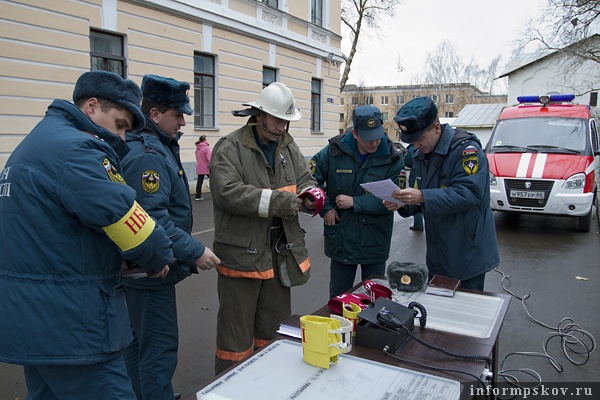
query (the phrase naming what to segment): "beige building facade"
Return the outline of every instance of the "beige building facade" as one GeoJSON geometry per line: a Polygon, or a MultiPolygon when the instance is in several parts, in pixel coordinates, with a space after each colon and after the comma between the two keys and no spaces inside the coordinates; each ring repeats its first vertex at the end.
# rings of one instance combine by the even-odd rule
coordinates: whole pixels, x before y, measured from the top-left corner
{"type": "Polygon", "coordinates": [[[354,85],[347,85],[342,93],[341,103],[342,107],[339,118],[339,128],[340,132],[347,126],[352,124],[352,111],[356,106],[370,104],[377,106],[381,111],[384,122],[383,126],[389,137],[393,140],[399,140],[397,125],[394,121],[394,116],[403,104],[416,97],[423,96],[431,96],[438,107],[438,116],[442,119],[456,118],[461,110],[468,104],[506,104],[507,95],[492,95],[482,92],[474,86],[468,83],[458,83],[456,84],[429,84],[363,87],[354,85]]]}
{"type": "Polygon", "coordinates": [[[340,106],[339,83],[341,58],[341,37],[340,0],[10,0],[0,0],[0,112],[0,169],[4,166],[12,151],[44,115],[48,106],[54,98],[70,99],[76,79],[84,72],[93,69],[111,70],[140,84],[144,74],[157,74],[189,82],[192,88],[189,93],[195,115],[187,117],[181,144],[183,162],[194,163],[195,140],[205,134],[211,144],[245,123],[245,119],[232,116],[231,111],[245,108],[241,103],[255,100],[263,87],[273,81],[283,82],[291,89],[303,114],[302,120],[292,124],[290,130],[305,155],[310,156],[326,144],[327,139],[338,132],[340,106]]]}

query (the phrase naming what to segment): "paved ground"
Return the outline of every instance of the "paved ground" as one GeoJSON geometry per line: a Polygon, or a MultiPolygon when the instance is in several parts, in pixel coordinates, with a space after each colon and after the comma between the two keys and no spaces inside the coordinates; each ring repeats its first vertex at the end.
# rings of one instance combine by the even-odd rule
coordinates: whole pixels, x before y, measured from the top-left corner
{"type": "MultiPolygon", "coordinates": [[[[501,260],[500,270],[511,275],[510,289],[518,296],[531,295],[526,303],[533,317],[555,327],[563,317],[570,317],[596,337],[600,337],[600,237],[597,221],[589,234],[575,232],[574,220],[529,216],[518,218],[495,214],[501,260]],[[580,281],[577,276],[589,279],[580,281]]],[[[180,352],[179,363],[174,380],[175,387],[184,394],[193,393],[212,379],[215,344],[215,322],[218,305],[216,293],[216,271],[203,271],[178,285],[178,311],[180,330],[180,352]]],[[[309,314],[327,302],[329,260],[323,255],[322,238],[322,219],[301,215],[301,222],[306,231],[313,268],[310,281],[305,285],[293,289],[293,313],[309,314]]],[[[581,367],[571,364],[562,352],[557,339],[550,339],[549,352],[565,369],[558,373],[545,358],[510,357],[505,368],[533,368],[541,374],[545,382],[600,382],[600,358],[597,352],[593,353],[589,362],[581,367]]],[[[519,299],[512,299],[500,338],[500,359],[512,352],[542,352],[546,335],[553,331],[531,321],[519,299]]],[[[424,234],[413,232],[408,229],[413,219],[395,219],[393,249],[389,260],[423,262],[425,251],[424,234]]],[[[25,399],[25,387],[20,367],[0,363],[0,400],[25,399]]],[[[194,236],[203,243],[212,244],[213,236],[212,198],[209,192],[204,201],[194,202],[194,236]]],[[[486,278],[486,291],[502,292],[500,273],[490,271],[486,278]]]]}

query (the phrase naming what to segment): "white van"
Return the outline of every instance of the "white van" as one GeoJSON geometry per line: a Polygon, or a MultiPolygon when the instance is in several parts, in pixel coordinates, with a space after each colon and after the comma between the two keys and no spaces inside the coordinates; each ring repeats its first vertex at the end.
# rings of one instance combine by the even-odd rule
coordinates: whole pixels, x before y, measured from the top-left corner
{"type": "Polygon", "coordinates": [[[591,226],[600,178],[600,145],[596,122],[592,117],[589,106],[572,103],[575,95],[551,95],[547,96],[526,96],[518,97],[519,104],[505,107],[499,115],[485,150],[489,161],[490,175],[491,208],[496,211],[542,214],[577,217],[579,231],[588,232],[591,226]]]}

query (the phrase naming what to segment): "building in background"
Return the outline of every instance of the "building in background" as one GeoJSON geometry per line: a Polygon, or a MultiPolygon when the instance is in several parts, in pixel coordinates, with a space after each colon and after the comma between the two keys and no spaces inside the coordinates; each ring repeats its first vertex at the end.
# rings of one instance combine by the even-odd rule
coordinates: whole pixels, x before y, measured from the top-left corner
{"type": "Polygon", "coordinates": [[[458,115],[451,124],[455,128],[461,128],[476,135],[480,140],[484,149],[490,137],[497,118],[503,108],[507,104],[496,103],[498,104],[468,104],[460,111],[458,115]]]}
{"type": "Polygon", "coordinates": [[[458,83],[456,84],[431,84],[363,87],[354,85],[347,85],[342,94],[341,102],[342,108],[339,117],[339,126],[340,132],[351,123],[352,110],[358,105],[373,104],[381,110],[384,121],[384,129],[392,140],[399,140],[396,124],[392,118],[403,104],[416,97],[423,96],[431,96],[438,107],[441,122],[451,122],[467,104],[499,104],[506,105],[506,95],[493,95],[482,92],[474,86],[468,83],[458,83]]]}
{"type": "Polygon", "coordinates": [[[231,110],[244,108],[242,102],[254,101],[263,87],[274,81],[284,82],[291,89],[304,118],[293,125],[293,134],[304,154],[309,157],[325,145],[328,138],[337,134],[340,114],[339,71],[342,62],[340,0],[60,0],[44,1],[24,0],[0,1],[1,26],[0,40],[0,169],[4,166],[12,151],[44,115],[49,104],[54,98],[70,99],[75,81],[85,71],[99,69],[115,72],[140,84],[144,74],[157,74],[189,82],[193,88],[189,94],[194,107],[194,116],[187,117],[181,144],[183,161],[193,169],[195,142],[200,135],[205,135],[212,144],[238,127],[242,121],[231,115],[231,110]]]}
{"type": "Polygon", "coordinates": [[[575,103],[590,105],[594,118],[600,117],[600,113],[598,109],[598,98],[600,74],[600,65],[597,61],[597,55],[600,45],[600,34],[594,33],[589,36],[560,50],[547,50],[539,52],[519,55],[512,59],[498,78],[508,77],[508,104],[517,104],[517,96],[527,96],[553,94],[575,94],[575,103]],[[586,53],[596,55],[595,57],[585,58],[586,53]]]}

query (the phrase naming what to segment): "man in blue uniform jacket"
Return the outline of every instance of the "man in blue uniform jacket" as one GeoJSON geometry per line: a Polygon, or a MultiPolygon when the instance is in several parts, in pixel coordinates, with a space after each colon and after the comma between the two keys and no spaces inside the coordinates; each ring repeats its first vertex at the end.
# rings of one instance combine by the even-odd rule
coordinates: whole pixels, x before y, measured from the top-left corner
{"type": "Polygon", "coordinates": [[[462,288],[484,290],[485,273],[499,265],[499,257],[494,220],[490,206],[489,168],[487,159],[476,136],[463,130],[456,130],[447,124],[440,124],[436,105],[430,97],[418,97],[403,105],[394,118],[400,129],[402,141],[414,144],[416,151],[413,157],[413,170],[416,180],[415,187],[393,192],[393,197],[405,203],[399,210],[397,204],[385,203],[389,210],[398,209],[401,216],[406,217],[422,212],[425,220],[427,249],[426,260],[430,276],[437,274],[460,279],[462,288]]]}
{"type": "Polygon", "coordinates": [[[122,258],[134,260],[158,277],[166,275],[173,258],[171,242],[165,232],[135,200],[135,191],[122,179],[120,158],[128,149],[122,138],[128,130],[141,128],[144,120],[139,105],[142,93],[135,83],[110,72],[92,71],[79,76],[73,94],[73,102],[54,100],[43,119],[23,140],[12,153],[0,175],[0,209],[0,361],[23,365],[29,400],[55,399],[136,400],[121,352],[132,339],[121,282],[122,258]]]}
{"type": "Polygon", "coordinates": [[[190,87],[189,83],[155,75],[144,75],[142,82],[142,109],[145,119],[145,127],[137,134],[127,134],[127,143],[131,150],[123,160],[123,174],[126,181],[137,191],[137,200],[164,228],[173,242],[173,252],[176,260],[165,279],[159,280],[145,278],[125,280],[125,295],[131,321],[134,339],[125,352],[127,366],[138,400],[173,399],[174,395],[171,382],[177,363],[178,331],[175,284],[184,279],[199,268],[204,270],[212,268],[220,262],[213,252],[191,236],[192,224],[192,206],[188,181],[180,159],[179,139],[181,135],[180,128],[186,125],[184,114],[192,115],[192,111],[187,93],[190,87]]]}

